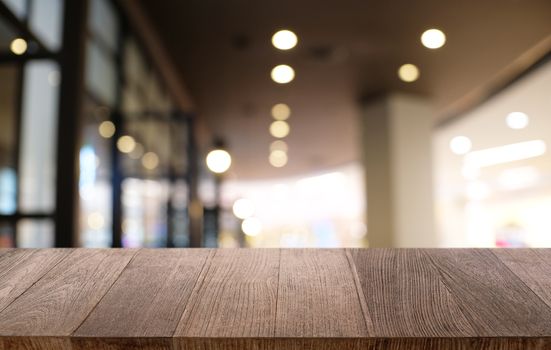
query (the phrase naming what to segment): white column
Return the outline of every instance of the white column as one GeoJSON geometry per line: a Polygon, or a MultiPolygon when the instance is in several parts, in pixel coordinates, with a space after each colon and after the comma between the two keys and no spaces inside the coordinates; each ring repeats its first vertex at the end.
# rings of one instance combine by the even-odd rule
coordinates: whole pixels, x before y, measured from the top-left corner
{"type": "Polygon", "coordinates": [[[362,125],[363,131],[363,157],[366,175],[368,239],[370,247],[437,247],[438,243],[434,228],[433,207],[432,160],[431,149],[433,114],[430,103],[426,98],[403,94],[391,94],[369,100],[363,107],[362,125]]]}

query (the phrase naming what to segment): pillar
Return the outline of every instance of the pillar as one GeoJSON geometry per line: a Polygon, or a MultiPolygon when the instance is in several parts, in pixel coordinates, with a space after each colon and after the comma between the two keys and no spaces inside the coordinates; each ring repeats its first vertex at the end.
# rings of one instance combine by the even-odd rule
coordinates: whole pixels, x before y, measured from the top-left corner
{"type": "Polygon", "coordinates": [[[438,247],[438,241],[435,235],[433,214],[432,164],[431,149],[433,114],[430,102],[427,98],[399,93],[394,93],[367,99],[362,108],[363,160],[365,169],[367,196],[367,207],[368,239],[370,247],[438,247]]]}

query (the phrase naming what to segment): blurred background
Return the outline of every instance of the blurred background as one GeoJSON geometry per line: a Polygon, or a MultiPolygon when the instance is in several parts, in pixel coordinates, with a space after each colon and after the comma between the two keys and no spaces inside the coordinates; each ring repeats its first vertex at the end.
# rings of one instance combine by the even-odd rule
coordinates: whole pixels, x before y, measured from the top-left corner
{"type": "Polygon", "coordinates": [[[0,247],[547,247],[551,247],[551,70],[551,2],[547,0],[290,1],[131,0],[0,0],[0,247]]]}

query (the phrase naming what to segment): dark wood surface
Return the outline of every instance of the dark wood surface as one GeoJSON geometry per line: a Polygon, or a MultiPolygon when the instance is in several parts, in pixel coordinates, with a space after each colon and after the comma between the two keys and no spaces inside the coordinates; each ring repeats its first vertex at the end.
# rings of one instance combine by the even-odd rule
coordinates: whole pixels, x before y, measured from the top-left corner
{"type": "Polygon", "coordinates": [[[0,249],[0,349],[177,349],[188,350],[353,349],[551,349],[551,250],[539,249],[499,250],[481,249],[163,249],[126,250],[122,249],[54,249],[40,250],[0,249]]]}

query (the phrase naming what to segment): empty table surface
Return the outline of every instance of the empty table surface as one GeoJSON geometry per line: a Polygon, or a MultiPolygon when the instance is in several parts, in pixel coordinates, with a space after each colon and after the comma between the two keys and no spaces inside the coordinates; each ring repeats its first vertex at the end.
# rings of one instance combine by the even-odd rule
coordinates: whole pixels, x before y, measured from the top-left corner
{"type": "Polygon", "coordinates": [[[0,349],[245,349],[551,349],[551,250],[539,249],[493,250],[487,249],[126,249],[0,249],[0,349]]]}

